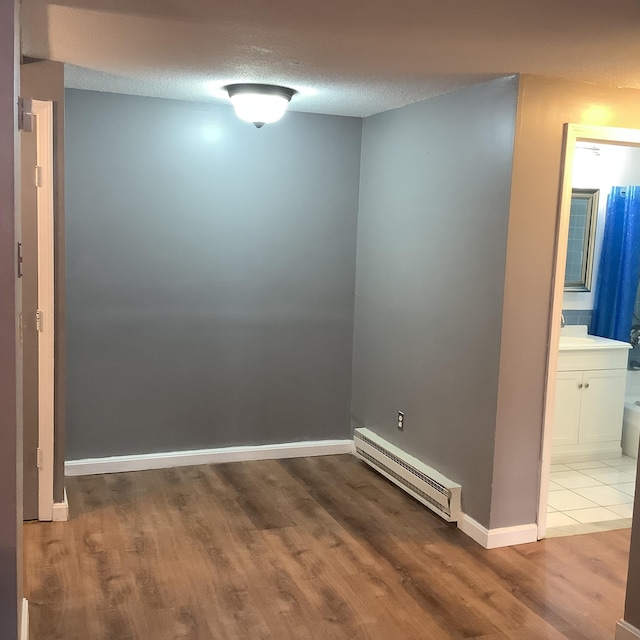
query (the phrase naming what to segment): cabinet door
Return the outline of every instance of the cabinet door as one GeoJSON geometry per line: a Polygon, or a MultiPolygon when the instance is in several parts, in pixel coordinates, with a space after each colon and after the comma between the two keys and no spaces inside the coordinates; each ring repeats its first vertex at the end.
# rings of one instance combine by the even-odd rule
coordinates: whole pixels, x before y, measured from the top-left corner
{"type": "Polygon", "coordinates": [[[569,445],[578,444],[579,435],[583,378],[583,371],[562,371],[557,373],[556,386],[555,412],[554,417],[555,422],[552,441],[553,445],[569,445]]]}
{"type": "Polygon", "coordinates": [[[583,383],[579,439],[580,443],[592,443],[614,441],[620,442],[621,437],[624,407],[626,376],[626,370],[621,369],[601,370],[583,372],[583,383]]]}

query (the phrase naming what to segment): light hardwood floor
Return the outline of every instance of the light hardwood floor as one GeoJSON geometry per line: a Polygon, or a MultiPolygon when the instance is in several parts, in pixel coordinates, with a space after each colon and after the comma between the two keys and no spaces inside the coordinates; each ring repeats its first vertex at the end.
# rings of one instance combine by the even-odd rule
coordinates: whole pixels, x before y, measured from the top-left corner
{"type": "Polygon", "coordinates": [[[228,464],[67,479],[72,521],[65,523],[29,523],[25,525],[25,593],[30,602],[31,640],[187,640],[330,640],[347,639],[396,640],[435,640],[456,638],[530,640],[539,639],[612,640],[616,621],[622,616],[630,531],[611,531],[486,551],[349,455],[317,458],[228,464]]]}

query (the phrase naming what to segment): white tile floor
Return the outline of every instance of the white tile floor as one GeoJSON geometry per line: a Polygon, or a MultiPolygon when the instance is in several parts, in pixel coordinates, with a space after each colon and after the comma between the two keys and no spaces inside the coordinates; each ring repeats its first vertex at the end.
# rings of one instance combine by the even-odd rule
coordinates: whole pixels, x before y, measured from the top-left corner
{"type": "Polygon", "coordinates": [[[547,517],[547,536],[564,535],[631,526],[636,472],[636,459],[624,456],[618,459],[560,464],[552,464],[547,517]]]}

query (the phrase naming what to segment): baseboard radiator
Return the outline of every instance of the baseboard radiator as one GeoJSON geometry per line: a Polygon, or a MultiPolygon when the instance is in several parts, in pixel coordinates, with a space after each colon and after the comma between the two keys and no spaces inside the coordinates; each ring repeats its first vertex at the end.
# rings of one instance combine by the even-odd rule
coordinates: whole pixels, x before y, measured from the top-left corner
{"type": "Polygon", "coordinates": [[[449,522],[457,522],[461,515],[460,501],[461,485],[451,481],[435,470],[365,428],[357,428],[354,433],[355,455],[368,464],[378,472],[449,522]]]}

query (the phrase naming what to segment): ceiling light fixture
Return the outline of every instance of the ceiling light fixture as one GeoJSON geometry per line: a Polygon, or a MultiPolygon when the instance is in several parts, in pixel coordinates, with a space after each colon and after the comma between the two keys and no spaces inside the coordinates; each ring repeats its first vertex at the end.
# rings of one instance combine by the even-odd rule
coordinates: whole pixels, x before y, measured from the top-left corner
{"type": "Polygon", "coordinates": [[[258,129],[265,124],[276,122],[283,116],[292,97],[297,92],[289,88],[271,85],[242,83],[228,85],[224,87],[228,94],[237,115],[240,119],[254,124],[258,129]]]}

